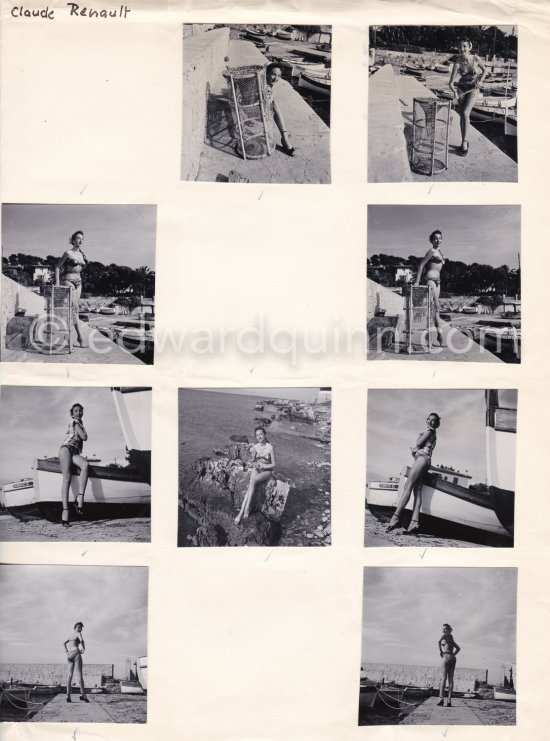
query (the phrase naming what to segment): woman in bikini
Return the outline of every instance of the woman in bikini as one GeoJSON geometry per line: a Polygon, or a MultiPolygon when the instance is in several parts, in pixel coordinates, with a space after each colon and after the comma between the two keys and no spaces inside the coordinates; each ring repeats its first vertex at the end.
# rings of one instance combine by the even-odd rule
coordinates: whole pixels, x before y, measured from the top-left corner
{"type": "Polygon", "coordinates": [[[55,272],[55,285],[70,286],[72,314],[73,323],[76,331],[77,339],[80,347],[85,347],[82,335],[79,319],[79,304],[82,287],[82,278],[81,273],[83,268],[88,264],[88,260],[85,254],[82,250],[82,246],[84,239],[83,231],[77,231],[70,238],[71,247],[67,249],[56,265],[55,272]]]}
{"type": "Polygon", "coordinates": [[[244,519],[249,517],[252,501],[255,491],[259,484],[267,482],[272,477],[276,462],[274,449],[272,444],[268,441],[265,429],[260,426],[255,429],[256,444],[252,445],[251,451],[253,454],[253,466],[249,484],[239,512],[234,521],[237,525],[244,519]]]}
{"type": "Polygon", "coordinates": [[[425,274],[424,278],[429,289],[430,298],[434,309],[434,324],[436,328],[437,340],[442,348],[444,345],[443,336],[441,330],[440,309],[439,305],[440,287],[441,278],[440,274],[445,261],[441,251],[442,237],[442,232],[436,229],[429,237],[432,246],[426,253],[419,266],[415,283],[416,286],[420,285],[422,274],[425,268],[425,274]]]}
{"type": "Polygon", "coordinates": [[[273,118],[278,129],[281,135],[281,141],[284,153],[294,158],[296,153],[286,129],[286,125],[278,97],[278,84],[282,76],[282,68],[276,62],[269,64],[266,68],[266,76],[273,114],[273,118]]]}
{"type": "Polygon", "coordinates": [[[439,640],[438,644],[440,655],[442,662],[441,666],[442,676],[440,686],[438,706],[444,706],[445,687],[448,681],[448,692],[447,707],[451,707],[451,700],[454,683],[454,673],[456,665],[456,656],[461,649],[455,641],[452,634],[452,629],[450,625],[444,623],[443,628],[443,634],[439,640]]]}
{"type": "Polygon", "coordinates": [[[459,41],[460,54],[454,63],[449,83],[450,88],[457,103],[457,109],[460,116],[460,121],[462,141],[459,153],[462,157],[467,155],[469,147],[470,114],[480,92],[480,86],[483,82],[487,73],[487,68],[479,57],[472,53],[472,43],[466,39],[459,41]],[[458,76],[458,81],[455,81],[458,76]]]}
{"type": "Polygon", "coordinates": [[[401,517],[412,493],[414,493],[414,499],[412,515],[406,534],[416,534],[419,530],[419,518],[421,503],[421,497],[423,480],[431,465],[432,454],[437,441],[437,429],[440,425],[440,416],[436,413],[432,413],[426,418],[427,429],[418,436],[415,447],[411,448],[411,453],[415,458],[404,486],[403,492],[388,526],[385,532],[390,532],[400,526],[401,517]]]}
{"type": "Polygon", "coordinates": [[[82,422],[84,410],[83,406],[77,403],[71,407],[70,412],[71,417],[65,438],[60,447],[59,456],[62,474],[62,526],[69,528],[69,510],[68,506],[73,464],[77,466],[80,471],[79,478],[79,492],[73,503],[74,510],[79,517],[83,517],[83,510],[84,496],[88,479],[88,461],[81,455],[84,442],[87,438],[87,433],[82,422]]]}
{"type": "Polygon", "coordinates": [[[74,626],[74,634],[63,643],[69,667],[67,681],[67,693],[66,702],[71,703],[71,693],[72,679],[76,667],[79,680],[81,693],[80,700],[88,703],[89,701],[86,695],[83,674],[83,666],[82,655],[85,650],[84,638],[82,637],[83,623],[78,621],[74,626]]]}

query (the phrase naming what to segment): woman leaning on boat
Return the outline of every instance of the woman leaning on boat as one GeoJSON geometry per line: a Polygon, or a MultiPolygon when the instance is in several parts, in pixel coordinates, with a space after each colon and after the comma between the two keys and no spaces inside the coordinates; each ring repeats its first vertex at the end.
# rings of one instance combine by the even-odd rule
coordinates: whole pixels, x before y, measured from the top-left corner
{"type": "Polygon", "coordinates": [[[402,514],[412,494],[414,493],[414,501],[411,519],[406,534],[416,534],[419,530],[419,518],[421,502],[423,480],[431,465],[432,454],[437,441],[437,435],[436,431],[440,425],[440,416],[433,411],[426,419],[427,429],[419,434],[415,446],[411,450],[414,460],[404,486],[403,492],[388,526],[385,531],[389,532],[400,527],[402,514]]]}
{"type": "Polygon", "coordinates": [[[82,655],[85,650],[85,645],[82,632],[84,626],[82,622],[78,622],[73,626],[74,633],[63,644],[69,666],[67,681],[67,695],[66,702],[71,703],[71,692],[73,675],[76,668],[81,691],[80,700],[87,702],[89,701],[86,695],[83,674],[83,664],[82,655]]]}
{"type": "Polygon", "coordinates": [[[483,82],[487,73],[487,68],[479,57],[472,53],[472,43],[467,39],[462,39],[459,43],[459,54],[453,66],[449,82],[449,86],[457,103],[457,110],[459,114],[462,140],[459,152],[460,156],[466,156],[469,150],[470,114],[475,103],[480,93],[480,86],[483,82]]]}
{"type": "Polygon", "coordinates": [[[69,527],[69,495],[72,476],[72,469],[74,464],[79,470],[79,486],[78,493],[72,504],[77,516],[83,516],[84,496],[88,479],[88,461],[82,456],[83,442],[87,440],[87,433],[83,423],[84,407],[80,404],[75,402],[70,409],[70,419],[66,434],[59,451],[59,457],[62,475],[62,504],[63,508],[61,521],[64,527],[69,527]]]}

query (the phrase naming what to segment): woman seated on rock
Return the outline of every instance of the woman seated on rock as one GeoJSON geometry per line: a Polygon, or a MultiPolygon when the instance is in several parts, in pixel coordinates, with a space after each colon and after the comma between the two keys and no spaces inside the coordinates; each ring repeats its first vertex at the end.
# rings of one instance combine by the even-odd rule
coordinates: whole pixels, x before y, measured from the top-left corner
{"type": "Polygon", "coordinates": [[[268,441],[265,428],[261,426],[255,427],[255,435],[257,442],[251,446],[251,451],[253,455],[253,465],[251,473],[250,481],[239,512],[234,521],[237,525],[244,519],[248,518],[250,512],[252,500],[257,487],[262,483],[267,483],[272,476],[276,464],[274,446],[268,441]]]}

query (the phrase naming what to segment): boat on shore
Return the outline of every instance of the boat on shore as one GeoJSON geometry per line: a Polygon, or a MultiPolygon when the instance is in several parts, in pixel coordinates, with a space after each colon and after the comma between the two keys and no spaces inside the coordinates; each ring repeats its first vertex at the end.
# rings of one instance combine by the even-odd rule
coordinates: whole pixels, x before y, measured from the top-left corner
{"type": "Polygon", "coordinates": [[[131,680],[119,680],[121,694],[141,695],[145,693],[139,682],[131,680]]]}
{"type": "Polygon", "coordinates": [[[487,477],[491,502],[499,521],[509,534],[513,537],[514,531],[516,439],[517,425],[517,392],[513,390],[486,390],[486,443],[487,477]]]}
{"type": "Polygon", "coordinates": [[[147,656],[142,656],[137,658],[136,667],[137,674],[139,683],[145,692],[147,691],[148,681],[148,663],[147,656]]]}
{"type": "Polygon", "coordinates": [[[435,64],[433,68],[434,71],[441,74],[445,74],[450,73],[451,69],[451,65],[439,64],[435,64]]]}
{"type": "MultiPolygon", "coordinates": [[[[120,517],[150,517],[151,479],[151,439],[150,418],[151,388],[140,388],[112,387],[111,393],[127,449],[127,465],[108,464],[104,465],[90,464],[88,486],[86,490],[83,510],[85,519],[98,519],[120,517]]],[[[33,485],[32,494],[11,503],[6,509],[21,521],[44,519],[55,522],[60,522],[62,505],[61,488],[63,476],[59,457],[35,458],[33,485]]],[[[79,490],[78,470],[74,467],[68,496],[70,501],[75,500],[79,490]]]]}
{"type": "Polygon", "coordinates": [[[10,511],[11,508],[31,503],[34,499],[34,478],[27,478],[17,481],[4,484],[0,487],[0,510],[3,509],[10,511]]]}
{"type": "Polygon", "coordinates": [[[298,82],[298,87],[315,92],[328,97],[331,93],[331,81],[330,77],[312,74],[308,72],[301,72],[298,82]]]}
{"type": "Polygon", "coordinates": [[[499,686],[495,686],[493,691],[494,693],[494,700],[498,700],[510,702],[516,702],[516,690],[513,688],[499,686]]]}

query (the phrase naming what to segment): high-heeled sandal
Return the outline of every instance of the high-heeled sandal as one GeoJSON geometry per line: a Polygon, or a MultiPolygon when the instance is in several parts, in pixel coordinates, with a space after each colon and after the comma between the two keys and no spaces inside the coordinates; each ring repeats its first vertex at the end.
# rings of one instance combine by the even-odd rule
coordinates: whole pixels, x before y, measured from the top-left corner
{"type": "Polygon", "coordinates": [[[294,147],[290,147],[285,143],[284,138],[286,131],[282,131],[284,132],[281,132],[281,140],[282,146],[284,153],[288,155],[289,156],[294,157],[296,153],[296,151],[294,147]]]}
{"type": "Polygon", "coordinates": [[[400,527],[400,517],[396,517],[394,514],[391,519],[389,524],[386,528],[386,532],[388,533],[400,527]]]}
{"type": "Polygon", "coordinates": [[[66,701],[67,703],[71,703],[72,701],[70,695],[69,695],[66,697],[66,701]]]}
{"type": "Polygon", "coordinates": [[[62,512],[61,523],[63,527],[68,528],[70,527],[69,516],[69,509],[67,508],[63,508],[62,512]],[[64,514],[67,513],[67,517],[65,519],[64,514]]]}
{"type": "Polygon", "coordinates": [[[468,141],[464,141],[461,146],[460,152],[460,156],[461,156],[465,157],[468,153],[469,149],[469,143],[468,141]]]}
{"type": "Polygon", "coordinates": [[[76,513],[79,517],[83,517],[84,513],[83,511],[84,499],[84,495],[79,493],[75,498],[72,504],[74,508],[76,513]],[[78,504],[78,497],[82,497],[82,505],[78,504]]]}
{"type": "Polygon", "coordinates": [[[80,700],[85,702],[88,703],[89,703],[88,697],[84,695],[80,695],[80,700]]]}
{"type": "Polygon", "coordinates": [[[419,521],[411,519],[409,526],[404,532],[405,535],[409,535],[416,534],[420,531],[419,525],[419,521]],[[412,523],[417,523],[412,527],[410,526],[414,524],[412,523]]]}

